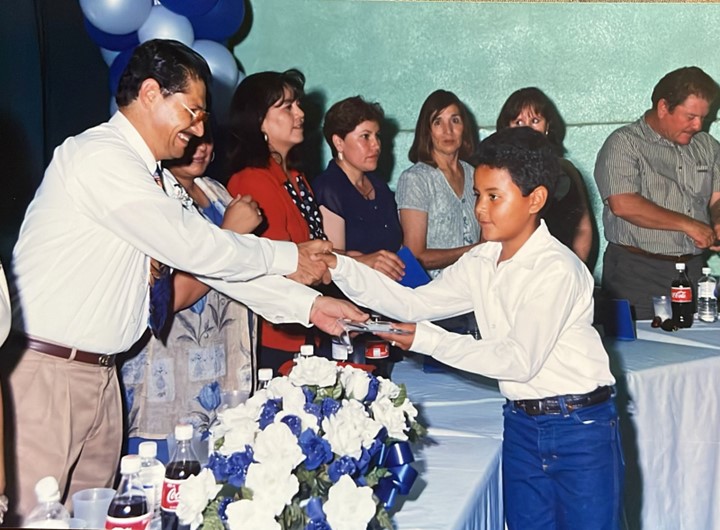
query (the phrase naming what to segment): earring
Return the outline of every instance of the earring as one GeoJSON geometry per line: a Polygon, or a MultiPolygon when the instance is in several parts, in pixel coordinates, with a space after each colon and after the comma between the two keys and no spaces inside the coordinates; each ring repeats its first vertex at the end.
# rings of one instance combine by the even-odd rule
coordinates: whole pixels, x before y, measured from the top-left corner
{"type": "Polygon", "coordinates": [[[343,161],[344,160],[344,156],[342,152],[338,152],[338,159],[339,161],[343,161]]]}
{"type": "Polygon", "coordinates": [[[268,137],[266,133],[263,133],[263,138],[266,143],[268,142],[268,137]]]}

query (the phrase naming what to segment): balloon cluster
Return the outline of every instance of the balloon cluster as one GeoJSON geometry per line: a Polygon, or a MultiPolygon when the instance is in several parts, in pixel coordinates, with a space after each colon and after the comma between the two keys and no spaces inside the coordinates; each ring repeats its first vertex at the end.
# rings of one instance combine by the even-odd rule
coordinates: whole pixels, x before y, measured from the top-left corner
{"type": "Polygon", "coordinates": [[[204,58],[208,64],[213,78],[212,93],[214,115],[221,117],[225,114],[235,88],[242,79],[234,56],[223,43],[240,28],[245,12],[244,0],[79,0],[86,28],[92,40],[99,46],[103,58],[109,67],[109,80],[111,95],[111,110],[115,109],[114,96],[121,76],[136,46],[145,41],[158,38],[177,40],[192,48],[204,58]]]}

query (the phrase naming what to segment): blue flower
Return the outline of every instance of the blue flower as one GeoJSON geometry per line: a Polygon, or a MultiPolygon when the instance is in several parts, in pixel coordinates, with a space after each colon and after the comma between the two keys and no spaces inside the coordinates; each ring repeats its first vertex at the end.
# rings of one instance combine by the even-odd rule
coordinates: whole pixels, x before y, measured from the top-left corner
{"type": "Polygon", "coordinates": [[[327,522],[325,519],[311,519],[305,527],[304,530],[332,530],[331,526],[327,522]]]}
{"type": "Polygon", "coordinates": [[[306,403],[311,403],[313,402],[315,397],[315,393],[309,388],[306,386],[302,386],[302,390],[304,394],[306,399],[306,403]]]}
{"type": "Polygon", "coordinates": [[[226,457],[218,453],[211,454],[208,460],[207,466],[213,473],[217,482],[227,482],[236,487],[242,487],[245,483],[246,474],[250,464],[254,462],[254,456],[252,448],[246,445],[246,450],[242,452],[235,452],[230,457],[226,457]]]}
{"type": "Polygon", "coordinates": [[[303,453],[306,457],[304,464],[307,470],[311,471],[316,469],[322,465],[332,461],[333,455],[329,442],[316,434],[312,429],[306,429],[300,436],[298,441],[303,453]]]}
{"type": "Polygon", "coordinates": [[[214,411],[220,406],[221,400],[221,396],[220,385],[216,380],[211,383],[204,385],[196,399],[205,410],[210,411],[214,411]]]}
{"type": "Polygon", "coordinates": [[[202,297],[193,304],[190,308],[191,311],[196,314],[200,314],[203,312],[206,305],[207,299],[207,295],[205,295],[202,297]]]}
{"type": "Polygon", "coordinates": [[[330,530],[329,526],[326,522],[326,516],[322,508],[323,501],[320,497],[314,496],[309,499],[309,500],[305,508],[305,511],[310,521],[304,530],[330,530]],[[325,522],[325,526],[321,525],[325,522]]]}
{"type": "Polygon", "coordinates": [[[134,400],[134,396],[135,388],[133,387],[127,387],[125,393],[127,411],[131,411],[133,406],[134,400]]]}
{"type": "Polygon", "coordinates": [[[328,468],[328,475],[332,482],[335,483],[339,480],[342,475],[347,475],[354,477],[357,471],[357,467],[355,459],[349,456],[343,456],[334,461],[328,468]]]}
{"type": "Polygon", "coordinates": [[[260,429],[263,430],[269,425],[273,423],[276,415],[281,409],[280,404],[280,400],[274,399],[268,399],[264,404],[258,421],[260,429]]]}
{"type": "Polygon", "coordinates": [[[341,404],[338,401],[331,398],[324,398],[321,405],[322,417],[325,418],[333,415],[337,413],[337,411],[341,408],[341,404]]]}
{"type": "Polygon", "coordinates": [[[229,504],[234,501],[233,497],[224,497],[220,502],[218,509],[218,515],[222,521],[227,521],[226,509],[229,504]]]}
{"type": "Polygon", "coordinates": [[[288,415],[282,418],[281,422],[286,424],[290,429],[294,436],[299,437],[301,433],[302,425],[302,421],[298,416],[294,415],[288,415]]]}
{"type": "Polygon", "coordinates": [[[368,392],[366,396],[364,401],[369,402],[374,401],[377,397],[378,392],[380,384],[378,378],[371,374],[368,374],[370,379],[368,388],[368,392]]]}
{"type": "Polygon", "coordinates": [[[318,420],[318,421],[322,420],[322,413],[320,405],[313,403],[306,403],[304,407],[304,411],[315,416],[318,420]]]}

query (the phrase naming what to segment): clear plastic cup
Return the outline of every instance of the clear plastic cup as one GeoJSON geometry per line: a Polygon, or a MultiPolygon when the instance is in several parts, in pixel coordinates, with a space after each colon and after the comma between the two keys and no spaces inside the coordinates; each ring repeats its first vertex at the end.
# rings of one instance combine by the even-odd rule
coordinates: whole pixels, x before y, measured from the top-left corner
{"type": "Polygon", "coordinates": [[[83,520],[86,524],[88,528],[104,528],[109,506],[115,494],[115,490],[111,488],[89,488],[91,489],[80,490],[72,495],[73,509],[73,514],[74,518],[83,520]]]}

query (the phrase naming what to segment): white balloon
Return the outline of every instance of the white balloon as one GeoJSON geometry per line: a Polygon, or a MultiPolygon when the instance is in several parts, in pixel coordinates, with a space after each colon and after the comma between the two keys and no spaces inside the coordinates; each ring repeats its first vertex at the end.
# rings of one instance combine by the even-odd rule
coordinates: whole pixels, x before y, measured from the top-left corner
{"type": "Polygon", "coordinates": [[[213,78],[213,82],[228,86],[234,89],[237,83],[239,71],[233,54],[224,46],[217,42],[209,40],[196,40],[191,47],[204,58],[208,64],[213,78]]]}
{"type": "Polygon", "coordinates": [[[105,48],[99,47],[102,58],[109,67],[112,64],[114,60],[121,52],[119,51],[109,50],[105,48]]]}
{"type": "Polygon", "coordinates": [[[140,43],[154,39],[167,39],[176,40],[188,46],[192,46],[194,39],[194,31],[190,22],[187,17],[175,13],[160,5],[154,5],[144,24],[138,30],[138,35],[140,43]]]}
{"type": "Polygon", "coordinates": [[[153,6],[153,0],[80,0],[80,6],[83,13],[92,25],[106,33],[122,35],[134,32],[140,28],[148,17],[153,6]]]}

